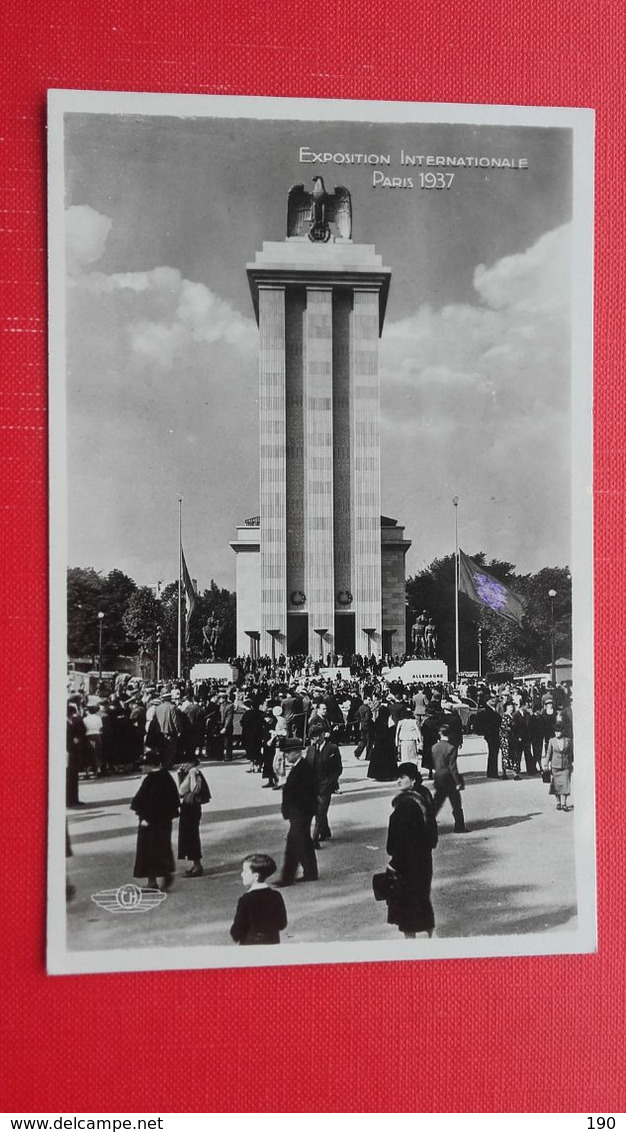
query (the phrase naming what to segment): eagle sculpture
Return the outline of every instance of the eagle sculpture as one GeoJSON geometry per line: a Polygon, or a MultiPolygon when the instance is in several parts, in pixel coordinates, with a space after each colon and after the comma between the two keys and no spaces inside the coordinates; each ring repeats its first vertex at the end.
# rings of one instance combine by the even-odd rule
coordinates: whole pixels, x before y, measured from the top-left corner
{"type": "Polygon", "coordinates": [[[317,176],[313,178],[313,188],[311,192],[307,191],[302,184],[294,186],[289,191],[288,202],[287,237],[307,235],[312,242],[328,242],[331,234],[329,224],[334,223],[340,237],[350,239],[352,230],[352,210],[350,193],[345,187],[336,186],[333,194],[326,193],[322,177],[317,176]]]}

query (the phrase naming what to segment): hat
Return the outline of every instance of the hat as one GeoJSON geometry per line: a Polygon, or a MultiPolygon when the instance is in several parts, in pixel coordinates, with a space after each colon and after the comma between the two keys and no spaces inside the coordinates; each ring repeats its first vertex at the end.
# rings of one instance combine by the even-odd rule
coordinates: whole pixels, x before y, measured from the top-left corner
{"type": "Polygon", "coordinates": [[[172,697],[172,692],[171,688],[163,688],[160,693],[161,698],[163,699],[172,697]]]}
{"type": "Polygon", "coordinates": [[[308,731],[310,737],[316,735],[321,734],[325,732],[325,728],[321,720],[317,719],[313,719],[310,723],[308,731]]]}
{"type": "Polygon", "coordinates": [[[419,783],[422,781],[422,777],[416,764],[411,762],[406,762],[399,764],[397,771],[398,777],[406,776],[419,783]]]}

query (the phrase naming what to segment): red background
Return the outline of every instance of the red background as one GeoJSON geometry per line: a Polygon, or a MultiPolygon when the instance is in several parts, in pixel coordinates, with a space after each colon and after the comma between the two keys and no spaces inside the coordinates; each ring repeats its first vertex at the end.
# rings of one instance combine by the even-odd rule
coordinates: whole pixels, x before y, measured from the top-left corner
{"type": "Polygon", "coordinates": [[[1,996],[3,1111],[476,1112],[626,1111],[625,1036],[625,888],[622,748],[625,706],[623,695],[608,696],[622,675],[624,607],[624,268],[624,101],[626,8],[622,0],[413,0],[204,0],[5,0],[0,61],[3,93],[0,138],[0,370],[2,623],[8,630],[0,658],[3,693],[3,847],[1,996]],[[597,802],[599,837],[599,953],[593,956],[47,978],[44,969],[47,606],[45,94],[47,87],[587,106],[597,109],[595,578],[596,582],[597,802]]]}

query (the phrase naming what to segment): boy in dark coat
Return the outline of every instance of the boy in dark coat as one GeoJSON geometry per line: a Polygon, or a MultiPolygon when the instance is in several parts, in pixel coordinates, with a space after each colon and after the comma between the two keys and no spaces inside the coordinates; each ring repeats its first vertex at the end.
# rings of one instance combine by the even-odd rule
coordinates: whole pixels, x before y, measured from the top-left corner
{"type": "Polygon", "coordinates": [[[268,854],[254,853],[243,859],[241,878],[244,885],[248,890],[239,900],[230,933],[234,940],[241,945],[266,944],[278,944],[280,940],[280,931],[287,926],[287,915],[284,902],[281,894],[268,887],[265,881],[276,871],[276,862],[268,854]]]}

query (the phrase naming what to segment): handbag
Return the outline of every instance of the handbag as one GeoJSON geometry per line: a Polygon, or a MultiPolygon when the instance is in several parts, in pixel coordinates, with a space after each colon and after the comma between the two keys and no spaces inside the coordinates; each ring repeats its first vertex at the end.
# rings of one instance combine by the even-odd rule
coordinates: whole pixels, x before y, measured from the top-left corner
{"type": "Polygon", "coordinates": [[[551,774],[550,770],[542,770],[542,782],[548,785],[551,781],[551,774]]]}
{"type": "Polygon", "coordinates": [[[196,781],[195,787],[184,794],[181,799],[181,803],[185,805],[202,804],[208,803],[211,799],[211,793],[207,782],[202,772],[196,769],[195,773],[196,781]]]}
{"type": "Polygon", "coordinates": [[[199,803],[204,804],[210,802],[212,797],[208,783],[202,772],[199,771],[200,784],[199,803]]]}
{"type": "Polygon", "coordinates": [[[398,895],[403,891],[404,885],[403,881],[393,869],[387,868],[385,872],[374,874],[372,878],[372,884],[375,901],[388,901],[398,895]]]}
{"type": "Polygon", "coordinates": [[[374,874],[372,878],[372,883],[374,898],[377,902],[387,901],[390,894],[389,889],[388,876],[387,872],[374,874]]]}

